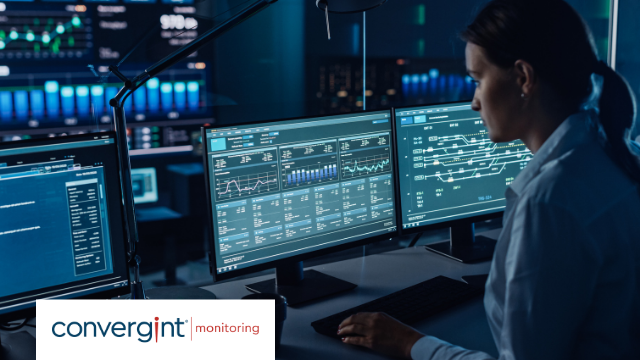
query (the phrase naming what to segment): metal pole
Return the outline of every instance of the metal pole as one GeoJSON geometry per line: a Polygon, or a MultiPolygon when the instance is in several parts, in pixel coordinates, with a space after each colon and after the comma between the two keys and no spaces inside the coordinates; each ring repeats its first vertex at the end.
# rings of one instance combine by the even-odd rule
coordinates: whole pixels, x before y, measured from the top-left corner
{"type": "Polygon", "coordinates": [[[618,27],[619,4],[619,0],[611,0],[610,7],[609,30],[609,44],[608,51],[609,49],[608,58],[608,63],[611,68],[615,70],[617,57],[617,49],[618,27]]]}
{"type": "Polygon", "coordinates": [[[135,212],[135,206],[131,180],[131,170],[126,125],[125,112],[122,104],[119,101],[118,105],[113,107],[114,121],[114,127],[116,132],[120,158],[119,160],[121,173],[121,185],[123,198],[123,202],[126,211],[125,220],[130,243],[130,261],[135,252],[135,245],[138,241],[138,235],[135,212]]]}
{"type": "Polygon", "coordinates": [[[147,81],[182,60],[201,47],[218,36],[239,24],[253,15],[262,10],[278,0],[259,0],[228,20],[204,33],[199,37],[188,44],[182,47],[148,68],[142,73],[130,80],[119,71],[117,66],[110,66],[110,70],[125,83],[119,91],[108,103],[113,107],[114,123],[114,129],[116,133],[119,152],[119,158],[122,198],[123,205],[125,209],[124,217],[129,243],[128,263],[135,270],[134,279],[131,284],[132,290],[131,299],[144,299],[145,295],[139,277],[139,271],[140,257],[136,255],[136,244],[138,240],[138,234],[135,211],[134,195],[132,189],[130,160],[127,135],[127,130],[124,103],[130,95],[147,81]]]}
{"type": "Polygon", "coordinates": [[[363,79],[363,110],[366,110],[366,12],[363,12],[363,75],[362,73],[363,79]]]}

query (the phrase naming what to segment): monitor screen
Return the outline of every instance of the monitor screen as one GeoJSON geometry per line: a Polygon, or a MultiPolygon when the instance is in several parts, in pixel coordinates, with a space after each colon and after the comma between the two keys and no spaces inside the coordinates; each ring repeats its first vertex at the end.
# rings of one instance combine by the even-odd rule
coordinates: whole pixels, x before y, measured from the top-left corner
{"type": "Polygon", "coordinates": [[[0,144],[0,254],[0,318],[6,314],[35,307],[35,300],[43,298],[73,298],[121,289],[128,294],[128,272],[126,262],[126,245],[122,214],[122,202],[116,145],[113,133],[0,144]]]}
{"type": "MultiPolygon", "coordinates": [[[[0,142],[88,133],[111,129],[114,114],[109,102],[123,85],[122,81],[109,72],[108,65],[121,64],[119,69],[127,78],[132,78],[163,57],[203,33],[211,24],[205,17],[211,14],[211,9],[198,9],[192,0],[180,0],[70,1],[30,0],[26,1],[8,1],[0,3],[0,79],[0,142]]],[[[199,135],[203,124],[212,122],[213,112],[209,99],[220,99],[219,94],[213,94],[212,81],[213,47],[205,47],[142,86],[124,103],[128,124],[131,155],[190,153],[194,148],[194,137],[199,135]]]]}
{"type": "Polygon", "coordinates": [[[132,188],[135,204],[153,203],[158,201],[158,193],[156,175],[156,169],[154,168],[131,169],[132,184],[132,188]]]}
{"type": "Polygon", "coordinates": [[[366,113],[252,124],[228,128],[206,128],[206,161],[213,221],[216,273],[220,274],[336,246],[396,232],[392,131],[390,110],[366,113]]]}
{"type": "Polygon", "coordinates": [[[491,143],[488,133],[478,112],[472,111],[470,103],[451,104],[395,109],[395,121],[398,150],[398,171],[400,191],[402,228],[405,229],[502,212],[506,204],[505,190],[532,158],[532,154],[520,140],[507,143],[491,143]]]}

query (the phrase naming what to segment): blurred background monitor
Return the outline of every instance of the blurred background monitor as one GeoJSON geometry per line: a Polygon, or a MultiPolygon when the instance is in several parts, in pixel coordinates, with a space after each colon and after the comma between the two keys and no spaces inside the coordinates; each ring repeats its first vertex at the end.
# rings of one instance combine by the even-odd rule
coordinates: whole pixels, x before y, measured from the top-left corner
{"type": "Polygon", "coordinates": [[[156,174],[156,168],[142,168],[140,169],[132,169],[132,188],[134,196],[134,200],[136,204],[140,204],[153,203],[158,201],[158,194],[156,174]]]}

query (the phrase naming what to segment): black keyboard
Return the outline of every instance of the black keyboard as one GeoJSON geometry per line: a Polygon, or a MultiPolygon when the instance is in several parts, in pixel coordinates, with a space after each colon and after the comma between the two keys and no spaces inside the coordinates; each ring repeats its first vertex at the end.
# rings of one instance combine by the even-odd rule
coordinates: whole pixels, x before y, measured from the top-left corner
{"type": "Polygon", "coordinates": [[[483,293],[485,287],[478,284],[471,285],[442,276],[434,278],[366,303],[316,321],[311,324],[316,332],[330,337],[339,338],[337,332],[339,324],[348,317],[359,312],[382,312],[406,324],[411,324],[436,314],[444,310],[462,303],[483,293]]]}

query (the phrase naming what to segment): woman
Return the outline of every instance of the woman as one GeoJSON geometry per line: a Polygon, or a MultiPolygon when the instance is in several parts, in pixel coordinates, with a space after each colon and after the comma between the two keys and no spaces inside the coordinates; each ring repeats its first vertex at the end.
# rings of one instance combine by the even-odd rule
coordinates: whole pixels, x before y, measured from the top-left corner
{"type": "MultiPolygon", "coordinates": [[[[636,359],[640,357],[640,168],[638,144],[629,140],[635,117],[635,100],[625,81],[597,57],[589,30],[574,9],[563,0],[492,0],[461,35],[466,42],[466,67],[477,84],[472,106],[480,114],[493,142],[503,142],[521,139],[535,155],[506,192],[507,208],[486,287],[484,304],[491,330],[501,359],[636,359]],[[599,113],[584,110],[591,101],[598,100],[599,113]]],[[[365,346],[393,356],[417,359],[490,359],[488,354],[463,349],[418,332],[383,314],[362,313],[348,318],[340,325],[339,332],[345,343],[365,346]]]]}

